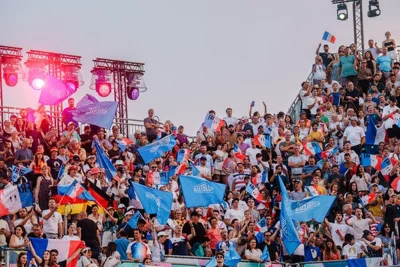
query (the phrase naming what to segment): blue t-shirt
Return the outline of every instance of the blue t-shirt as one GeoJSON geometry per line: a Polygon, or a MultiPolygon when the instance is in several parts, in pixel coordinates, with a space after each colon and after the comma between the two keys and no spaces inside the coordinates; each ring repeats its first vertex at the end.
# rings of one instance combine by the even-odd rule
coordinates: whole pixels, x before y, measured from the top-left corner
{"type": "Polygon", "coordinates": [[[127,256],[126,251],[129,244],[130,243],[128,239],[123,237],[116,240],[114,240],[114,244],[115,242],[117,246],[117,251],[118,251],[120,255],[120,259],[123,260],[127,260],[127,256]]]}
{"type": "Polygon", "coordinates": [[[376,63],[379,65],[379,69],[384,72],[390,72],[391,69],[392,59],[390,56],[386,55],[387,56],[381,55],[376,59],[376,63]]]}
{"type": "Polygon", "coordinates": [[[73,122],[76,128],[77,126],[78,128],[78,122],[74,120],[73,119],[73,111],[76,111],[76,108],[72,108],[72,109],[68,107],[67,107],[63,110],[62,115],[64,118],[64,123],[66,126],[69,122],[73,122]]]}
{"type": "Polygon", "coordinates": [[[341,67],[342,68],[341,73],[341,77],[343,77],[354,76],[358,74],[354,67],[355,57],[354,55],[350,55],[348,56],[344,56],[340,57],[339,62],[339,67],[341,67]]]}
{"type": "Polygon", "coordinates": [[[306,245],[304,251],[305,257],[304,261],[307,262],[313,261],[317,261],[319,256],[320,260],[322,259],[322,258],[320,250],[317,246],[314,247],[310,245],[306,245]]]}

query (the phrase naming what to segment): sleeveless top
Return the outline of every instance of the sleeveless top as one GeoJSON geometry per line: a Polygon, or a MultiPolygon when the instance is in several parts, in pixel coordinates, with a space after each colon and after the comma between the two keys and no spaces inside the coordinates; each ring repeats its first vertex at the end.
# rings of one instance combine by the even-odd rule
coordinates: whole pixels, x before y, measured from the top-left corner
{"type": "Polygon", "coordinates": [[[389,47],[387,46],[393,45],[393,43],[391,40],[390,42],[386,42],[385,41],[384,46],[389,48],[388,49],[388,51],[392,51],[395,49],[393,47],[389,47]]]}

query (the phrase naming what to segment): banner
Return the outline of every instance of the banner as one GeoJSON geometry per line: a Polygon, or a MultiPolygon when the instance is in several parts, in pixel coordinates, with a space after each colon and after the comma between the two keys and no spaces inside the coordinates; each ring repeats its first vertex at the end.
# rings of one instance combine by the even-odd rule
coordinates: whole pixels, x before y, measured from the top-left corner
{"type": "Polygon", "coordinates": [[[95,140],[94,143],[96,150],[96,157],[100,168],[103,168],[108,179],[110,181],[115,177],[117,172],[114,166],[111,162],[110,160],[104,152],[102,148],[100,146],[98,142],[98,141],[95,140]]]}
{"type": "Polygon", "coordinates": [[[184,197],[186,208],[197,207],[204,207],[208,206],[212,204],[222,204],[226,186],[223,184],[208,181],[202,178],[197,177],[193,176],[187,176],[181,175],[179,177],[181,188],[184,197]]]}
{"type": "Polygon", "coordinates": [[[307,222],[313,219],[321,224],[323,222],[329,210],[336,198],[335,196],[316,196],[314,197],[305,199],[298,201],[291,201],[291,208],[290,217],[294,220],[300,222],[307,222]]]}
{"type": "Polygon", "coordinates": [[[100,102],[86,105],[76,109],[73,113],[73,119],[78,122],[86,124],[90,124],[105,128],[106,129],[110,129],[114,120],[118,104],[118,102],[114,101],[103,101],[105,102],[100,102]]]}

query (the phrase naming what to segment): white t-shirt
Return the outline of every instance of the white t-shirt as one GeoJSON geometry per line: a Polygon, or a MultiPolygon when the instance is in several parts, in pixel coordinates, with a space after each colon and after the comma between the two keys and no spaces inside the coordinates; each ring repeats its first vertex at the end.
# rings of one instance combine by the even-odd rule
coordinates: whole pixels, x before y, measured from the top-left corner
{"type": "Polygon", "coordinates": [[[258,165],[257,159],[256,156],[258,153],[261,153],[261,150],[257,148],[253,148],[251,147],[246,150],[246,155],[249,156],[250,164],[253,165],[258,165]]]}
{"type": "MultiPolygon", "coordinates": [[[[0,220],[0,229],[4,228],[5,229],[8,231],[10,231],[9,225],[8,224],[5,220],[1,219],[0,220]]],[[[0,246],[6,246],[7,244],[6,238],[5,234],[0,234],[0,246]]]]}
{"type": "Polygon", "coordinates": [[[308,104],[308,100],[311,94],[311,91],[310,94],[307,96],[304,95],[309,91],[305,90],[301,90],[299,94],[302,101],[302,109],[308,109],[307,102],[308,104]]]}
{"type": "Polygon", "coordinates": [[[342,254],[343,256],[347,256],[347,259],[357,259],[359,254],[363,252],[360,244],[356,242],[354,245],[352,245],[348,244],[343,247],[342,254]]]}
{"type": "MultiPolygon", "coordinates": [[[[28,234],[32,232],[33,225],[30,219],[23,225],[25,229],[28,234]]],[[[24,219],[18,219],[14,221],[14,226],[16,226],[20,224],[23,220],[24,219]]]]}
{"type": "Polygon", "coordinates": [[[201,174],[208,176],[211,176],[211,172],[209,168],[201,166],[196,166],[196,167],[200,173],[201,174]]]}
{"type": "Polygon", "coordinates": [[[351,146],[361,145],[361,138],[364,137],[365,137],[365,132],[361,127],[357,126],[349,126],[345,129],[344,133],[344,137],[348,138],[347,139],[351,144],[351,146]]]}
{"type": "Polygon", "coordinates": [[[239,120],[235,117],[224,117],[223,119],[227,124],[227,126],[232,125],[236,125],[238,121],[239,120]]]}
{"type": "Polygon", "coordinates": [[[369,226],[372,221],[370,220],[372,219],[363,219],[351,218],[353,219],[349,220],[352,224],[353,232],[353,234],[356,240],[360,240],[362,238],[364,229],[365,230],[369,230],[369,226]]]}
{"type": "Polygon", "coordinates": [[[79,242],[80,238],[78,236],[74,235],[75,236],[64,235],[62,239],[63,240],[71,241],[76,240],[78,240],[79,242]]]}
{"type": "Polygon", "coordinates": [[[332,235],[332,239],[334,242],[336,246],[338,246],[342,247],[343,243],[343,242],[337,232],[338,230],[341,234],[343,238],[346,234],[351,232],[351,230],[349,226],[343,223],[341,224],[335,223],[331,223],[329,224],[332,235]]]}
{"type": "Polygon", "coordinates": [[[321,97],[317,97],[316,95],[315,99],[313,97],[309,97],[309,99],[307,101],[307,106],[310,105],[314,104],[315,100],[316,102],[315,104],[310,110],[310,112],[312,115],[316,115],[317,112],[317,108],[318,109],[320,105],[317,103],[322,103],[323,101],[321,97]]]}
{"type": "Polygon", "coordinates": [[[243,221],[244,219],[244,214],[243,210],[240,209],[236,210],[232,209],[228,209],[225,214],[224,219],[228,219],[230,223],[234,219],[238,219],[239,221],[243,221]]]}
{"type": "Polygon", "coordinates": [[[43,232],[47,234],[47,233],[52,234],[58,234],[58,224],[63,222],[61,214],[57,212],[52,213],[54,214],[47,220],[43,218],[46,216],[49,212],[50,214],[50,210],[45,210],[42,212],[43,222],[43,232]]]}

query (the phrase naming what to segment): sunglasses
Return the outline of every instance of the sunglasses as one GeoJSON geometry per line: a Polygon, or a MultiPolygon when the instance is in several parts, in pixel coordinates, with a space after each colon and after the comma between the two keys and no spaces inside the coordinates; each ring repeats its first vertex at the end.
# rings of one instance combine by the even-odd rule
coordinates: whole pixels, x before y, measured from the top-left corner
{"type": "Polygon", "coordinates": [[[216,256],[216,258],[223,258],[223,256],[222,256],[218,255],[220,256],[216,256]]]}

